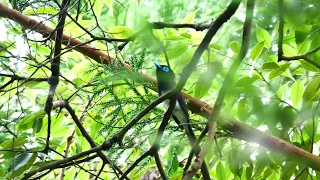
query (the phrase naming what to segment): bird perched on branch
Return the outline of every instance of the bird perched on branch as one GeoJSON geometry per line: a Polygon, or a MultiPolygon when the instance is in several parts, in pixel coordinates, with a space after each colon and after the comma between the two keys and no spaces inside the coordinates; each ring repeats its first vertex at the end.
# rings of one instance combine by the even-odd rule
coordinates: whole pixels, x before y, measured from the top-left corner
{"type": "MultiPolygon", "coordinates": [[[[185,104],[183,96],[180,93],[177,98],[176,106],[174,111],[172,117],[179,126],[183,128],[186,132],[190,141],[193,143],[196,141],[196,137],[194,133],[191,128],[188,112],[185,104]]],[[[159,96],[166,93],[167,92],[174,88],[176,84],[175,79],[175,75],[173,71],[168,66],[164,65],[160,65],[156,63],[155,62],[156,68],[156,74],[158,85],[158,92],[159,96]]],[[[169,104],[169,100],[165,100],[164,105],[168,108],[169,104]]]]}
{"type": "MultiPolygon", "coordinates": [[[[185,102],[183,97],[180,93],[177,98],[176,104],[172,116],[176,123],[185,130],[188,138],[191,144],[191,146],[193,146],[197,139],[193,131],[191,126],[189,117],[185,102]]],[[[161,65],[157,63],[155,63],[156,69],[156,76],[158,84],[158,93],[160,97],[163,93],[164,94],[172,89],[176,86],[175,77],[175,75],[171,68],[165,65],[161,65]]],[[[205,180],[206,179],[210,179],[210,178],[207,167],[206,167],[205,163],[203,163],[201,169],[205,180]]],[[[194,148],[194,154],[198,155],[197,154],[201,151],[200,150],[199,144],[198,146],[194,148]]],[[[169,100],[165,100],[164,102],[165,106],[169,107],[169,100]]]]}

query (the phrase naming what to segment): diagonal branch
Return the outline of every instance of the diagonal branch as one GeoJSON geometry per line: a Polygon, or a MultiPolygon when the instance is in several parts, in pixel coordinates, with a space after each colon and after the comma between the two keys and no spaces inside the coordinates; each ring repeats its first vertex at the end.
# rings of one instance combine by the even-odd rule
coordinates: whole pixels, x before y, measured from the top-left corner
{"type": "MultiPolygon", "coordinates": [[[[157,155],[157,152],[159,148],[161,139],[165,129],[168,124],[168,122],[175,108],[176,98],[177,98],[177,94],[172,94],[170,98],[170,102],[169,107],[164,116],[160,126],[159,128],[153,144],[150,149],[138,158],[123,174],[120,178],[119,180],[123,180],[124,176],[129,174],[138,164],[140,162],[147,157],[152,155],[157,157],[155,157],[156,161],[158,157],[157,155]]],[[[161,174],[163,179],[167,179],[165,175],[166,174],[163,174],[163,170],[161,168],[158,170],[162,171],[162,173],[161,174]]]]}
{"type": "MultiPolygon", "coordinates": [[[[246,16],[250,18],[250,22],[245,21],[243,38],[244,38],[242,47],[238,57],[231,67],[229,71],[219,92],[217,100],[215,104],[215,107],[209,117],[208,122],[208,137],[201,151],[196,158],[195,162],[189,170],[184,175],[183,179],[190,180],[195,174],[201,166],[203,164],[204,158],[212,144],[214,138],[216,127],[220,113],[222,104],[224,100],[225,95],[236,71],[245,55],[248,48],[250,36],[251,28],[251,24],[253,9],[254,8],[250,6],[251,4],[249,0],[248,3],[247,14],[248,12],[252,13],[246,16]]],[[[217,21],[221,17],[228,19],[233,15],[239,6],[242,0],[233,0],[225,11],[225,13],[221,14],[217,21]]],[[[208,33],[215,30],[214,28],[210,27],[208,33]]],[[[201,44],[205,41],[206,35],[203,41],[200,43],[199,47],[200,49],[201,44]]],[[[210,40],[208,43],[209,44],[210,40]]]]}
{"type": "MultiPolygon", "coordinates": [[[[64,106],[68,111],[72,117],[72,118],[81,132],[81,133],[86,139],[89,143],[92,148],[97,147],[96,143],[94,141],[86,131],[82,124],[76,115],[74,111],[70,105],[69,105],[68,101],[64,100],[64,106]]],[[[97,151],[98,156],[103,160],[103,164],[108,163],[114,171],[117,176],[117,171],[123,174],[121,170],[121,169],[116,166],[114,166],[111,160],[104,154],[100,151],[97,151]]],[[[128,178],[125,176],[126,179],[130,179],[128,178]]],[[[103,169],[102,167],[101,169],[103,169]]]]}

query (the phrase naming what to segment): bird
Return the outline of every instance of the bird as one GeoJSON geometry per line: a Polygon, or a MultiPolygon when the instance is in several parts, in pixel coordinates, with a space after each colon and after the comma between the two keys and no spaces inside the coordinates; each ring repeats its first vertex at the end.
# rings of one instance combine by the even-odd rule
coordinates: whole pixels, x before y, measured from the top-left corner
{"type": "MultiPolygon", "coordinates": [[[[185,131],[190,142],[192,147],[194,145],[197,139],[191,126],[188,111],[185,102],[184,97],[180,94],[179,94],[176,101],[175,108],[172,114],[172,117],[174,120],[178,125],[180,127],[185,130],[185,131]]],[[[175,74],[172,69],[168,66],[155,63],[156,69],[156,75],[158,90],[158,95],[160,96],[173,89],[176,85],[175,78],[175,74]]],[[[206,164],[204,161],[201,168],[204,179],[210,179],[210,178],[206,164]]],[[[199,144],[198,146],[194,148],[194,152],[197,156],[201,150],[199,144]]],[[[168,99],[164,101],[164,104],[168,109],[169,105],[169,101],[168,99]]]]}
{"type": "MultiPolygon", "coordinates": [[[[196,137],[194,133],[191,128],[188,112],[185,103],[183,96],[180,93],[177,98],[177,102],[176,102],[174,111],[173,112],[172,117],[175,121],[181,128],[185,130],[188,135],[189,140],[193,143],[196,141],[196,137]]],[[[171,68],[165,65],[161,65],[157,63],[155,63],[156,67],[156,74],[158,89],[158,93],[160,97],[162,95],[174,88],[176,84],[175,79],[175,75],[171,68]]],[[[168,109],[169,105],[169,100],[165,100],[164,104],[168,109]]]]}

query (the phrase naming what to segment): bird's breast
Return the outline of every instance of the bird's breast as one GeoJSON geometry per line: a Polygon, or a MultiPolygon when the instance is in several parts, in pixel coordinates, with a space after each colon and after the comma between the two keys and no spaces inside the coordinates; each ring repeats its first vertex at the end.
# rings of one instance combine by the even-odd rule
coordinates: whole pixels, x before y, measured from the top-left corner
{"type": "MultiPolygon", "coordinates": [[[[177,118],[180,122],[181,123],[188,123],[188,118],[183,109],[179,103],[180,102],[176,101],[175,109],[174,110],[173,115],[177,117],[177,118]]],[[[165,106],[168,110],[169,106],[170,100],[165,100],[164,103],[165,106]]]]}

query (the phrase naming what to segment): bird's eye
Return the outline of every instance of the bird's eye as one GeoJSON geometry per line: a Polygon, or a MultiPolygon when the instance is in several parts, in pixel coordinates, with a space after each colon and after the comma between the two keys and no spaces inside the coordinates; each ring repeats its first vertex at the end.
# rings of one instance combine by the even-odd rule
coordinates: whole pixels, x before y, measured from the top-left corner
{"type": "Polygon", "coordinates": [[[169,72],[169,68],[168,67],[164,67],[162,68],[165,72],[169,72]]]}

